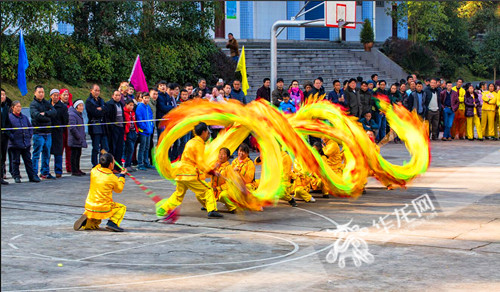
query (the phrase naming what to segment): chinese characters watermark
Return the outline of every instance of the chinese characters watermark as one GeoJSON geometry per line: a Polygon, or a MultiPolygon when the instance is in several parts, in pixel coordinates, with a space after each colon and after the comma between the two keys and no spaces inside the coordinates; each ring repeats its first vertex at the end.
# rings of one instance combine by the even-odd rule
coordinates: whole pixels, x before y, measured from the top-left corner
{"type": "MultiPolygon", "coordinates": [[[[368,232],[366,227],[361,228],[357,225],[350,226],[352,219],[346,224],[337,226],[336,230],[326,230],[329,232],[333,232],[334,236],[338,237],[333,246],[326,257],[326,261],[330,263],[335,263],[338,259],[338,264],[340,268],[344,268],[346,264],[344,259],[351,258],[356,267],[360,267],[362,263],[371,264],[374,260],[374,256],[370,253],[367,242],[360,237],[368,232]]],[[[393,212],[378,218],[378,220],[372,220],[372,226],[379,231],[384,231],[388,234],[390,229],[399,229],[403,227],[403,224],[408,224],[408,227],[414,226],[416,222],[434,218],[437,214],[436,209],[428,194],[424,194],[411,201],[411,205],[407,204],[400,208],[396,208],[393,212]],[[410,218],[412,213],[416,213],[416,217],[410,218]],[[430,212],[432,214],[425,215],[430,212]]]]}

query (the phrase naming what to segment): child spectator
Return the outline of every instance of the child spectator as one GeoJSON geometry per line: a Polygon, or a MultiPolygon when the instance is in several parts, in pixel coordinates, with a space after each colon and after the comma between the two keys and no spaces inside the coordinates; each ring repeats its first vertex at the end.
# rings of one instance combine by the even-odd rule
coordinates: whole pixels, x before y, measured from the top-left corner
{"type": "Polygon", "coordinates": [[[284,92],[283,95],[283,100],[280,104],[280,110],[284,112],[284,113],[291,114],[296,112],[296,108],[294,104],[290,101],[290,97],[288,93],[289,92],[284,92]]]}
{"type": "Polygon", "coordinates": [[[365,116],[358,121],[362,124],[365,131],[372,131],[375,133],[376,131],[379,127],[377,123],[372,119],[372,114],[369,112],[367,112],[363,115],[365,116]]]}
{"type": "Polygon", "coordinates": [[[302,91],[299,87],[299,83],[297,80],[293,80],[288,91],[289,94],[292,102],[293,103],[295,104],[296,111],[298,111],[300,107],[304,100],[304,94],[302,91]]]}
{"type": "Polygon", "coordinates": [[[153,133],[154,125],[152,120],[153,116],[152,110],[149,104],[150,99],[149,95],[143,95],[142,102],[137,105],[136,113],[138,133],[139,133],[138,138],[139,142],[138,161],[139,169],[143,170],[144,169],[153,168],[149,162],[149,151],[150,137],[153,133]]]}
{"type": "Polygon", "coordinates": [[[86,140],[83,115],[84,105],[83,100],[76,100],[72,107],[69,108],[69,125],[82,125],[78,126],[69,127],[68,134],[68,146],[71,147],[71,166],[72,176],[79,176],[86,175],[86,173],[82,172],[80,168],[80,161],[82,150],[82,148],[87,148],[87,144],[86,140]]]}
{"type": "MultiPolygon", "coordinates": [[[[124,167],[127,168],[127,172],[132,172],[136,170],[132,166],[132,159],[134,148],[135,143],[137,139],[137,131],[138,133],[136,122],[136,116],[134,110],[134,102],[130,99],[125,100],[124,115],[124,122],[131,122],[125,124],[124,138],[125,140],[125,163],[124,167]]],[[[146,170],[146,168],[138,168],[142,170],[146,170]]]]}

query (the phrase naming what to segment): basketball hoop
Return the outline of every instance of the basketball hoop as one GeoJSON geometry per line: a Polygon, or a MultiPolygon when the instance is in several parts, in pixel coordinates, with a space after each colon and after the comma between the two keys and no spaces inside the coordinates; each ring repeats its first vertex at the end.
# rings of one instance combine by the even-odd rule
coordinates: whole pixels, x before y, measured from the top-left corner
{"type": "Polygon", "coordinates": [[[330,27],[334,27],[356,29],[356,1],[324,1],[325,11],[325,26],[330,27]]]}

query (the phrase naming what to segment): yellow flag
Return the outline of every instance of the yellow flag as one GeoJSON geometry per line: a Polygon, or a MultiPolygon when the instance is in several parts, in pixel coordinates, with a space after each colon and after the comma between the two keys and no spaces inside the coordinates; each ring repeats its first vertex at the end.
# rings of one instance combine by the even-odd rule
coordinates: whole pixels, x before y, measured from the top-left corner
{"type": "Polygon", "coordinates": [[[245,95],[247,95],[247,91],[249,87],[247,76],[245,58],[244,47],[243,45],[241,52],[238,62],[236,70],[237,73],[239,70],[242,76],[242,82],[241,80],[242,85],[242,89],[245,95]]]}

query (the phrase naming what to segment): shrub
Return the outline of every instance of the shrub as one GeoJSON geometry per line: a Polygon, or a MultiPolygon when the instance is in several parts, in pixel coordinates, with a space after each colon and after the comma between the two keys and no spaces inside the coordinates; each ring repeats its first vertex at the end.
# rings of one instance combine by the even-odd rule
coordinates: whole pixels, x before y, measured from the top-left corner
{"type": "Polygon", "coordinates": [[[411,72],[413,72],[418,75],[422,75],[429,76],[435,73],[439,67],[438,63],[435,57],[433,52],[429,49],[419,44],[414,44],[410,49],[407,54],[403,59],[401,64],[405,68],[411,72]]]}
{"type": "MultiPolygon", "coordinates": [[[[141,55],[141,62],[149,86],[153,86],[157,81],[163,79],[181,84],[188,82],[194,82],[201,77],[206,78],[209,83],[215,84],[216,78],[232,79],[234,74],[233,63],[218,49],[213,41],[200,36],[178,37],[172,31],[167,35],[160,32],[150,39],[145,39],[137,35],[129,35],[114,38],[110,41],[105,43],[101,42],[98,46],[87,40],[77,40],[72,37],[56,33],[50,34],[34,34],[24,36],[30,65],[27,71],[27,80],[58,79],[73,85],[79,85],[85,82],[95,82],[114,85],[119,82],[128,79],[137,54],[141,55]]],[[[2,82],[16,83],[17,78],[18,48],[19,36],[1,34],[1,66],[0,70],[2,82]]]]}
{"type": "Polygon", "coordinates": [[[373,29],[371,23],[369,19],[365,19],[363,24],[362,29],[360,33],[360,42],[364,44],[372,42],[374,42],[374,34],[373,29]]]}

